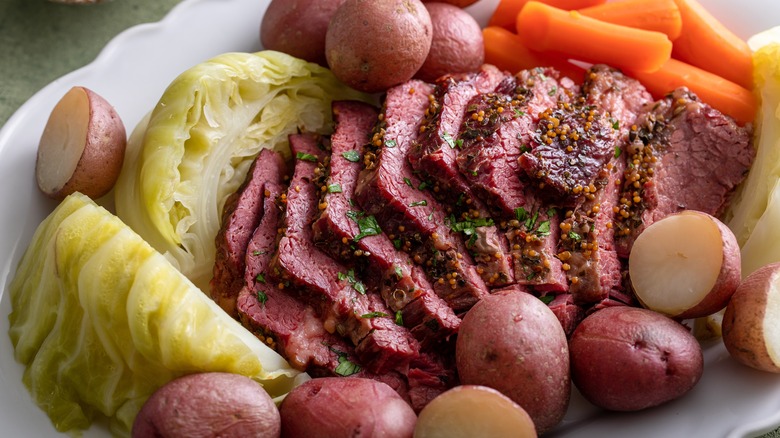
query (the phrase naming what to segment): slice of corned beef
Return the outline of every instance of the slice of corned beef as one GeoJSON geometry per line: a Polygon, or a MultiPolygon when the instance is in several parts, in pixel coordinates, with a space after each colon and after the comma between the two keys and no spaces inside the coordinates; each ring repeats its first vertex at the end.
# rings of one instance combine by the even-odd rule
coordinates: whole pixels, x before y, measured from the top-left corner
{"type": "Polygon", "coordinates": [[[577,304],[592,305],[610,297],[631,302],[624,292],[623,281],[624,265],[618,257],[615,248],[614,223],[614,209],[620,198],[620,181],[626,166],[626,156],[623,152],[630,132],[638,113],[652,98],[639,82],[622,74],[618,71],[602,65],[592,67],[586,74],[583,89],[585,104],[596,106],[604,110],[617,129],[617,140],[609,163],[599,171],[593,184],[595,191],[589,190],[583,197],[582,203],[566,213],[566,218],[561,225],[562,229],[560,258],[563,262],[570,284],[569,291],[577,304]]]}
{"type": "Polygon", "coordinates": [[[263,203],[263,216],[248,245],[246,255],[246,269],[243,277],[245,285],[238,295],[237,310],[242,324],[284,357],[295,367],[316,376],[351,374],[357,361],[354,355],[354,348],[339,336],[325,331],[322,322],[315,313],[314,309],[272,285],[268,272],[270,262],[276,247],[281,212],[276,203],[277,198],[283,193],[282,187],[270,182],[265,184],[263,203]]]}
{"type": "Polygon", "coordinates": [[[719,215],[726,206],[734,188],[744,179],[755,155],[751,142],[751,127],[738,125],[733,119],[699,100],[697,96],[684,88],[679,88],[657,102],[648,105],[648,110],[637,118],[636,129],[631,132],[627,149],[628,168],[624,172],[621,197],[617,209],[617,250],[620,257],[627,257],[634,240],[645,227],[670,214],[688,209],[719,215]]]}
{"type": "Polygon", "coordinates": [[[415,338],[424,346],[437,342],[455,333],[461,321],[441,298],[434,293],[431,285],[419,267],[413,264],[408,254],[395,249],[389,238],[380,230],[375,218],[364,214],[353,199],[358,177],[362,167],[360,162],[345,158],[362,149],[369,137],[379,114],[372,106],[358,102],[334,102],[333,109],[336,125],[334,133],[331,137],[331,154],[329,174],[321,202],[324,207],[313,225],[314,239],[318,247],[354,268],[364,279],[367,285],[379,291],[392,314],[377,316],[394,318],[410,329],[415,338]]]}
{"type": "Polygon", "coordinates": [[[380,374],[393,369],[407,370],[410,360],[419,352],[419,346],[408,330],[398,325],[390,318],[371,316],[391,313],[379,296],[366,290],[364,283],[354,273],[315,246],[311,226],[318,213],[318,201],[320,189],[329,156],[318,144],[318,138],[312,135],[290,135],[291,150],[296,160],[294,173],[286,196],[285,231],[272,262],[270,275],[278,281],[277,287],[294,289],[303,301],[314,307],[323,319],[327,330],[348,337],[356,347],[356,354],[369,370],[380,374]]]}
{"type": "Polygon", "coordinates": [[[411,254],[413,261],[422,267],[433,283],[434,291],[457,312],[466,310],[488,293],[485,283],[479,275],[463,241],[445,223],[446,211],[428,192],[420,189],[420,182],[406,159],[409,149],[419,130],[423,116],[428,105],[428,97],[432,92],[432,86],[421,81],[413,80],[388,90],[379,123],[375,126],[371,141],[364,150],[363,161],[365,167],[359,176],[355,197],[364,210],[365,215],[375,217],[396,248],[411,254]]]}
{"type": "Polygon", "coordinates": [[[263,149],[253,163],[242,186],[233,194],[228,199],[223,210],[222,225],[216,237],[216,250],[213,276],[210,282],[210,295],[231,316],[236,316],[236,299],[244,284],[244,272],[245,266],[244,257],[249,241],[263,214],[264,185],[268,182],[280,184],[286,172],[285,164],[280,154],[268,149],[263,149]]]}
{"type": "Polygon", "coordinates": [[[458,169],[456,150],[462,142],[457,138],[469,101],[476,95],[492,91],[506,77],[505,73],[490,65],[486,65],[477,73],[444,76],[436,81],[419,135],[409,151],[408,158],[414,169],[422,175],[425,180],[431,182],[429,189],[434,197],[448,208],[450,226],[467,234],[466,242],[482,277],[490,287],[499,287],[513,282],[513,273],[508,254],[508,245],[497,229],[483,201],[474,195],[471,186],[458,169]]]}
{"type": "MultiPolygon", "coordinates": [[[[559,321],[567,336],[571,335],[578,324],[585,317],[586,311],[582,306],[576,304],[570,294],[566,293],[543,295],[540,299],[544,301],[559,321]]],[[[532,293],[530,289],[522,285],[515,284],[499,289],[494,290],[493,293],[513,293],[517,292],[532,293]]]]}

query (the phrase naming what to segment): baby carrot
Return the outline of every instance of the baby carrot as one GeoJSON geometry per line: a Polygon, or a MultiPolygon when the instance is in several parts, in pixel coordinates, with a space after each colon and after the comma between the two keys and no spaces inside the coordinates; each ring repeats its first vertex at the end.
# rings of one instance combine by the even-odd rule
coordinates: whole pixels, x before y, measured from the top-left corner
{"type": "Polygon", "coordinates": [[[568,77],[578,83],[583,82],[584,69],[570,62],[562,56],[550,53],[533,52],[524,46],[517,35],[501,27],[489,26],[483,29],[483,35],[485,50],[485,62],[512,73],[536,67],[552,67],[559,71],[562,75],[568,77]]]}
{"type": "Polygon", "coordinates": [[[757,109],[757,100],[751,91],[735,83],[707,71],[672,58],[660,70],[651,73],[643,72],[628,72],[626,73],[640,81],[654,97],[659,98],[680,86],[684,86],[694,93],[704,102],[735,119],[740,125],[754,121],[757,109]]]}
{"type": "Polygon", "coordinates": [[[526,4],[517,18],[517,31],[523,43],[532,50],[558,52],[569,58],[574,58],[582,61],[607,64],[617,68],[648,72],[657,70],[671,57],[672,43],[664,33],[644,30],[604,22],[584,16],[575,11],[565,11],[532,0],[526,4]]]}
{"type": "Polygon", "coordinates": [[[738,84],[745,88],[752,89],[752,55],[747,43],[735,35],[714,17],[699,3],[695,0],[675,0],[680,10],[682,19],[682,30],[680,36],[674,41],[673,56],[678,59],[713,73],[738,84]]]}
{"type": "MultiPolygon", "coordinates": [[[[489,21],[488,26],[500,26],[515,33],[515,28],[516,18],[524,6],[530,0],[501,0],[489,21]]],[[[595,5],[603,4],[607,0],[541,0],[544,4],[567,10],[571,10],[584,8],[595,5]]]]}
{"type": "Polygon", "coordinates": [[[582,15],[615,24],[641,29],[660,32],[666,34],[672,42],[680,35],[682,24],[680,11],[674,0],[622,0],[584,8],[578,10],[582,15]]]}

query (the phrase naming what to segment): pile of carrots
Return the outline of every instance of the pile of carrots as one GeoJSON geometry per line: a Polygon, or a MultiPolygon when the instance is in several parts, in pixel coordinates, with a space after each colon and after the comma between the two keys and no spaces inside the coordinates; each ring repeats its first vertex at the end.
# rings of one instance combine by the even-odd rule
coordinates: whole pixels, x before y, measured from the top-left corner
{"type": "Polygon", "coordinates": [[[501,0],[488,25],[483,31],[486,62],[513,72],[540,66],[552,66],[573,80],[582,80],[584,71],[583,64],[603,63],[620,69],[638,80],[657,98],[681,86],[686,86],[704,101],[742,124],[754,121],[758,102],[753,94],[752,54],[746,43],[730,31],[695,0],[622,0],[608,3],[604,0],[501,0]]]}

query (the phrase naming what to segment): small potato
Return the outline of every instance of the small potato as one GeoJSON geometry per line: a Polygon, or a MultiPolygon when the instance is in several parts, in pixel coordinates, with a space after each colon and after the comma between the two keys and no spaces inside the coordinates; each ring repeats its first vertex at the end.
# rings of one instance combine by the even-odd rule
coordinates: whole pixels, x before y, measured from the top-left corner
{"type": "Polygon", "coordinates": [[[380,92],[411,79],[423,64],[430,50],[432,37],[432,26],[430,16],[425,7],[419,0],[347,0],[337,10],[331,19],[326,36],[326,56],[329,67],[338,78],[346,84],[358,90],[366,92],[380,92]]]}
{"type": "Polygon", "coordinates": [[[136,417],[132,429],[132,438],[158,437],[162,438],[185,437],[191,438],[204,437],[246,437],[251,436],[272,438],[280,436],[280,417],[278,409],[271,398],[261,385],[248,377],[230,373],[210,372],[189,375],[173,380],[156,391],[146,402],[136,417]]]}
{"type": "Polygon", "coordinates": [[[282,436],[286,438],[329,438],[372,437],[393,438],[412,437],[417,417],[410,405],[405,401],[387,384],[371,379],[355,377],[324,377],[310,380],[292,390],[285,398],[280,407],[282,426],[282,436]]]}
{"type": "Polygon", "coordinates": [[[334,13],[345,0],[272,0],[263,17],[260,30],[260,40],[265,49],[280,51],[299,58],[326,66],[325,47],[325,37],[329,23],[334,13]]]}
{"type": "Polygon", "coordinates": [[[469,310],[462,321],[456,343],[456,367],[463,384],[488,386],[496,389],[525,409],[534,422],[537,432],[543,433],[551,429],[563,419],[569,403],[571,389],[567,338],[556,316],[542,301],[529,293],[515,290],[504,292],[497,292],[482,299],[469,310]]]}
{"type": "Polygon", "coordinates": [[[722,329],[724,343],[731,356],[740,363],[762,371],[780,373],[780,263],[773,263],[760,268],[749,275],[741,284],[730,300],[724,315],[722,329]]]}
{"type": "Polygon", "coordinates": [[[741,281],[741,254],[736,238],[729,228],[718,219],[706,213],[688,210],[668,216],[652,224],[641,233],[633,245],[629,258],[629,276],[638,300],[647,308],[678,319],[696,318],[712,314],[724,308],[741,281]]]}
{"type": "Polygon", "coordinates": [[[40,190],[49,197],[60,200],[77,191],[95,199],[107,194],[114,186],[122,167],[126,146],[126,133],[124,125],[113,107],[104,99],[96,93],[84,87],[73,87],[65,94],[52,111],[43,132],[38,148],[36,167],[36,179],[40,190]]]}
{"type": "Polygon", "coordinates": [[[471,15],[464,10],[450,4],[433,2],[425,5],[430,15],[433,29],[431,48],[425,61],[415,76],[426,81],[432,81],[446,74],[464,73],[477,71],[484,62],[484,42],[481,27],[471,15]]]}
{"type": "Polygon", "coordinates": [[[537,434],[532,420],[525,410],[510,399],[493,388],[476,385],[465,385],[452,388],[437,396],[420,412],[414,432],[414,438],[493,438],[498,437],[535,438],[537,434]]]}
{"type": "Polygon", "coordinates": [[[423,0],[424,3],[438,2],[447,3],[455,6],[461,8],[468,6],[477,2],[479,0],[423,0]]]}
{"type": "Polygon", "coordinates": [[[572,380],[584,397],[596,406],[613,411],[635,411],[662,404],[682,396],[695,386],[703,373],[703,358],[700,345],[690,332],[680,324],[660,314],[647,309],[621,306],[605,308],[592,313],[582,321],[574,332],[570,341],[572,380]]]}

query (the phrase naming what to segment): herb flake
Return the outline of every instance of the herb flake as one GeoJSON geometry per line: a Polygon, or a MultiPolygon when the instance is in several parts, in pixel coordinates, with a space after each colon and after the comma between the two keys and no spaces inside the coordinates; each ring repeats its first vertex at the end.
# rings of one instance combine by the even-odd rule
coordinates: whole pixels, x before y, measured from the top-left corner
{"type": "Polygon", "coordinates": [[[360,153],[356,150],[350,150],[342,153],[342,157],[351,162],[358,162],[360,159],[360,153]]]}
{"type": "Polygon", "coordinates": [[[301,152],[297,152],[299,153],[296,153],[296,159],[303,160],[301,161],[317,162],[318,160],[316,156],[311,154],[301,152]]]}
{"type": "Polygon", "coordinates": [[[341,185],[337,183],[333,184],[331,184],[327,186],[327,191],[330,193],[342,193],[343,191],[341,185]]]}

